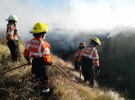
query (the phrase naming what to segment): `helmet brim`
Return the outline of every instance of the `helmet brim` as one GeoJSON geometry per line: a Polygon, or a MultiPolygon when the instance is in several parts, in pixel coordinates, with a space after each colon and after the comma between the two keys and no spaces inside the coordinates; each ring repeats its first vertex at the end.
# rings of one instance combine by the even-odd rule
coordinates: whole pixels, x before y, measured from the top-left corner
{"type": "MultiPolygon", "coordinates": [[[[43,33],[38,31],[38,30],[34,30],[30,31],[30,33],[36,34],[43,33]]],[[[43,31],[43,32],[47,33],[44,31],[43,31]]]]}
{"type": "Polygon", "coordinates": [[[99,45],[101,45],[101,42],[100,41],[96,41],[93,39],[89,39],[94,41],[99,45]]]}
{"type": "MultiPolygon", "coordinates": [[[[9,21],[7,18],[5,21],[9,21]]],[[[16,21],[14,20],[14,22],[18,22],[16,21]]]]}
{"type": "Polygon", "coordinates": [[[34,30],[32,30],[31,33],[40,33],[38,31],[34,30]]]}

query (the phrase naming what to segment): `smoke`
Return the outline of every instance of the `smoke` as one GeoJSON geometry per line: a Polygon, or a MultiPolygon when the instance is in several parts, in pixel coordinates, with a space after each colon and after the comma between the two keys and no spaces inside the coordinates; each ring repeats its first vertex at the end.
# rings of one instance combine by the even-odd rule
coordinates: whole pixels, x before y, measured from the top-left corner
{"type": "Polygon", "coordinates": [[[103,31],[105,30],[89,31],[90,32],[86,31],[85,32],[83,31],[79,31],[81,32],[73,33],[71,30],[70,32],[59,30],[56,29],[55,32],[51,32],[50,34],[47,34],[46,42],[47,40],[50,44],[51,42],[51,49],[53,53],[58,55],[64,58],[65,59],[71,58],[71,55],[74,54],[77,49],[78,49],[80,41],[81,42],[85,42],[88,47],[89,41],[90,43],[90,38],[96,37],[95,36],[100,38],[101,39],[106,38],[104,37],[108,36],[107,32],[103,31]]]}
{"type": "MultiPolygon", "coordinates": [[[[23,38],[27,38],[31,36],[29,33],[34,25],[36,23],[40,21],[45,22],[48,26],[50,31],[57,27],[61,28],[64,27],[65,24],[67,20],[67,12],[64,12],[64,8],[63,11],[56,7],[53,3],[49,5],[52,7],[49,7],[48,4],[49,2],[46,0],[47,1],[41,0],[11,0],[1,0],[0,8],[0,12],[2,13],[0,17],[1,21],[0,19],[1,26],[4,30],[6,27],[7,22],[4,20],[8,18],[8,16],[12,14],[18,16],[19,20],[17,24],[17,27],[19,31],[19,35],[23,37],[23,38]],[[58,11],[60,10],[60,12],[58,11]]],[[[50,2],[52,2],[51,0],[50,2]]]]}
{"type": "Polygon", "coordinates": [[[23,33],[27,34],[31,29],[36,22],[41,21],[42,21],[48,24],[50,30],[52,30],[56,28],[59,28],[65,30],[78,30],[78,31],[82,30],[105,29],[112,29],[117,26],[120,25],[128,25],[134,23],[135,17],[134,13],[133,15],[134,10],[134,6],[132,2],[127,2],[127,0],[121,1],[113,0],[115,1],[99,0],[92,1],[90,0],[69,0],[69,7],[68,4],[68,0],[49,0],[51,1],[43,0],[16,0],[1,0],[0,9],[1,7],[0,12],[2,13],[0,17],[1,19],[1,27],[5,27],[3,26],[7,23],[3,20],[5,19],[11,14],[16,14],[19,18],[18,27],[22,35],[23,33]]]}
{"type": "Polygon", "coordinates": [[[0,7],[0,13],[1,11],[0,20],[0,28],[6,29],[6,24],[8,23],[4,20],[7,19],[9,15],[13,14],[19,17],[19,20],[17,24],[18,32],[21,37],[28,40],[33,37],[31,33],[30,35],[30,32],[34,24],[40,21],[44,22],[48,25],[49,29],[48,35],[47,35],[46,39],[51,43],[53,50],[71,51],[78,47],[79,42],[83,41],[87,43],[88,43],[89,38],[96,36],[100,38],[105,37],[108,32],[112,35],[119,33],[120,32],[115,32],[121,28],[121,26],[126,26],[134,23],[135,19],[135,15],[133,14],[134,10],[134,2],[127,2],[130,0],[118,0],[120,1],[115,0],[111,1],[105,0],[69,0],[69,4],[67,0],[22,0],[1,0],[0,7]]]}

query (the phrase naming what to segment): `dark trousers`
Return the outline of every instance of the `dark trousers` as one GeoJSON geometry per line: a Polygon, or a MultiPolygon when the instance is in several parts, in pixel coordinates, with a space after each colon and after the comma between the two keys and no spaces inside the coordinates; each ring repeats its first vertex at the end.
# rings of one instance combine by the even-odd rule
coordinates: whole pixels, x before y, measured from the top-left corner
{"type": "Polygon", "coordinates": [[[8,40],[7,44],[10,50],[10,52],[12,57],[12,61],[16,61],[20,58],[20,54],[19,45],[17,40],[8,40]]]}
{"type": "Polygon", "coordinates": [[[44,59],[42,58],[33,58],[32,65],[32,74],[34,74],[36,79],[38,79],[41,84],[45,84],[48,85],[48,65],[46,65],[44,59]]]}
{"type": "Polygon", "coordinates": [[[74,67],[75,65],[75,70],[79,70],[81,66],[81,63],[79,61],[75,60],[74,67]]]}
{"type": "Polygon", "coordinates": [[[87,57],[82,56],[82,66],[81,64],[82,68],[82,73],[84,77],[84,82],[87,81],[89,81],[91,86],[92,87],[93,87],[95,76],[95,68],[94,68],[92,59],[90,59],[87,57]]]}

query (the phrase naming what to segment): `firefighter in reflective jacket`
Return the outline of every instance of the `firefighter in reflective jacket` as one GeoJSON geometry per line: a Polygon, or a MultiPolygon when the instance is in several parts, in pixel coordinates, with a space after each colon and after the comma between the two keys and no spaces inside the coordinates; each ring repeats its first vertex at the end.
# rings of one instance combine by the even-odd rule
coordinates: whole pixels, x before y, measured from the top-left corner
{"type": "Polygon", "coordinates": [[[90,86],[93,87],[94,83],[95,74],[96,75],[98,75],[100,70],[99,69],[99,58],[98,53],[95,47],[99,45],[101,45],[101,43],[99,39],[95,37],[95,38],[89,40],[91,40],[89,44],[89,47],[87,47],[82,50],[82,54],[81,59],[82,63],[81,67],[82,65],[82,73],[84,77],[84,82],[87,81],[91,82],[90,83],[90,86]]]}
{"type": "Polygon", "coordinates": [[[81,63],[79,57],[80,57],[82,53],[82,49],[86,46],[84,42],[80,42],[79,47],[79,51],[78,49],[76,53],[75,54],[75,58],[74,56],[75,60],[75,64],[74,62],[75,70],[79,71],[78,70],[80,69],[81,63]]]}
{"type": "MultiPolygon", "coordinates": [[[[47,31],[48,33],[48,29],[47,25],[42,22],[40,22],[35,24],[32,31],[31,31],[33,34],[34,38],[29,41],[26,45],[26,47],[24,51],[24,56],[28,62],[28,64],[31,64],[30,57],[32,57],[33,58],[32,63],[32,74],[36,75],[35,76],[35,79],[38,79],[39,81],[39,82],[38,86],[43,86],[39,88],[41,88],[43,93],[49,92],[50,90],[48,86],[48,65],[52,66],[52,60],[50,54],[50,46],[48,42],[44,41],[46,34],[47,31]]],[[[37,87],[33,87],[33,91],[34,91],[38,88],[37,87]]]]}
{"type": "Polygon", "coordinates": [[[20,57],[20,53],[18,40],[19,40],[16,27],[16,23],[18,20],[17,16],[13,15],[11,15],[7,18],[9,19],[6,19],[8,22],[7,26],[6,35],[8,41],[7,44],[9,48],[11,53],[13,63],[15,61],[18,61],[20,57]]]}

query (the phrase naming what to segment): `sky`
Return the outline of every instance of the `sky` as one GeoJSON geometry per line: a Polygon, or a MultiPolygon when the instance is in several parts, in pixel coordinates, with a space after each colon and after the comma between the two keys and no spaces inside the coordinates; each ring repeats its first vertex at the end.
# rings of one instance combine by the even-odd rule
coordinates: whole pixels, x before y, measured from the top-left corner
{"type": "Polygon", "coordinates": [[[12,14],[18,16],[19,20],[17,24],[17,27],[20,33],[20,35],[26,37],[27,35],[31,30],[35,23],[39,22],[40,21],[44,22],[48,25],[50,32],[57,28],[67,31],[70,30],[78,31],[100,29],[111,30],[116,27],[123,26],[133,27],[135,22],[135,11],[134,13],[135,5],[135,0],[1,0],[0,7],[0,29],[5,29],[6,27],[7,22],[4,20],[8,18],[8,16],[12,14]]]}

